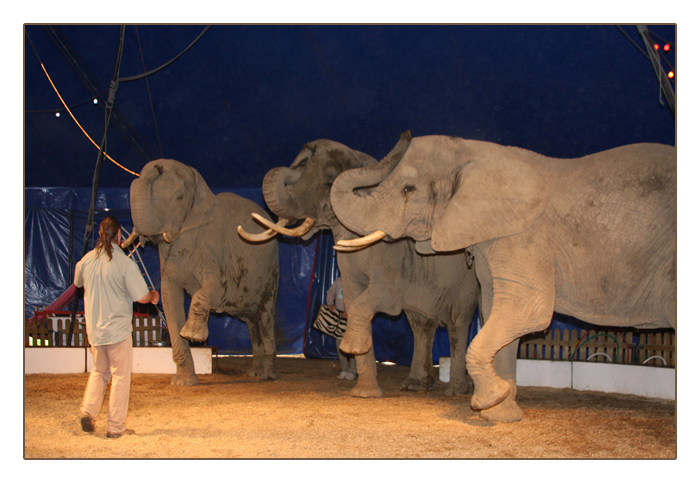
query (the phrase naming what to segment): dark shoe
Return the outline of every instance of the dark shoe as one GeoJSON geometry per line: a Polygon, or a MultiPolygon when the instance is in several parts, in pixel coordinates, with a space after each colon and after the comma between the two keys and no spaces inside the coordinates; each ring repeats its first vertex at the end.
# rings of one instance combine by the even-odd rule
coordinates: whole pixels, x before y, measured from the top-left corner
{"type": "Polygon", "coordinates": [[[124,435],[131,435],[135,434],[135,431],[131,429],[126,429],[122,432],[118,433],[115,433],[109,432],[105,435],[109,438],[118,438],[124,435]]]}
{"type": "Polygon", "coordinates": [[[91,417],[91,416],[86,413],[83,413],[80,420],[82,428],[83,431],[92,433],[95,429],[94,421],[91,417]]]}

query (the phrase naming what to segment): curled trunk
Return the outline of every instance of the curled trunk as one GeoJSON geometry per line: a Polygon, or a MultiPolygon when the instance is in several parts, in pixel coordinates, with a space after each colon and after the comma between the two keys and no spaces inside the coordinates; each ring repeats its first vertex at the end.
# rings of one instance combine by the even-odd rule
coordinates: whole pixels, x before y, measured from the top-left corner
{"type": "Polygon", "coordinates": [[[301,171],[283,167],[270,169],[264,178],[262,188],[264,199],[271,211],[281,218],[285,218],[292,222],[296,220],[295,214],[299,207],[295,201],[290,195],[289,190],[285,187],[295,184],[301,177],[302,173],[301,171]]]}
{"type": "Polygon", "coordinates": [[[401,136],[397,144],[387,156],[378,164],[374,166],[359,168],[346,171],[337,177],[333,184],[331,192],[331,204],[339,220],[348,228],[357,233],[364,234],[371,233],[380,228],[372,215],[382,211],[377,205],[378,201],[373,188],[383,181],[393,170],[401,159],[408,148],[411,140],[411,133],[407,130],[401,136]]]}

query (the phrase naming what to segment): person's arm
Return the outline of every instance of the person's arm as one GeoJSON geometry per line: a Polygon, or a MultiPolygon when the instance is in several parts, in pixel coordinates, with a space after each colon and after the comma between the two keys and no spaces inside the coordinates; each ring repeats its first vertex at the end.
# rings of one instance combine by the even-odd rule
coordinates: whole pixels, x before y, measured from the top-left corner
{"type": "Polygon", "coordinates": [[[335,309],[335,305],[337,288],[337,284],[334,280],[334,282],[328,290],[326,294],[326,303],[333,312],[335,309]]]}
{"type": "Polygon", "coordinates": [[[147,295],[138,300],[137,299],[137,303],[145,304],[150,303],[155,304],[153,305],[158,304],[160,298],[159,293],[155,290],[151,290],[147,295]]]}

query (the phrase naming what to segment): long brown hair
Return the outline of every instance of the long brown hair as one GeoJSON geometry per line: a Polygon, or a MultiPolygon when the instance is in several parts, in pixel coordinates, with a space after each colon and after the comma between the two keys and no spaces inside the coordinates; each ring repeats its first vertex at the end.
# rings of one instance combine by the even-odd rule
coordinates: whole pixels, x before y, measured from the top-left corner
{"type": "Polygon", "coordinates": [[[100,223],[99,234],[99,238],[96,245],[96,248],[98,255],[100,250],[104,248],[110,260],[112,260],[112,252],[113,248],[111,242],[115,240],[121,228],[120,222],[113,216],[108,216],[100,223]]]}

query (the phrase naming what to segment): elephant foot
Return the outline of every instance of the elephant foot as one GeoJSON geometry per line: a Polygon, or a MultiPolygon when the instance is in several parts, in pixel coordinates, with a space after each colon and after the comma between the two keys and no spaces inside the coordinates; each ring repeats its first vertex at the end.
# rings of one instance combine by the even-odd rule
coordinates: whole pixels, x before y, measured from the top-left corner
{"type": "Polygon", "coordinates": [[[263,380],[276,380],[279,378],[279,374],[276,360],[274,356],[270,359],[266,357],[262,364],[255,360],[253,362],[247,373],[248,377],[259,377],[263,380]]]}
{"type": "Polygon", "coordinates": [[[350,392],[351,397],[368,398],[378,398],[382,397],[383,393],[380,387],[376,384],[368,385],[370,384],[362,384],[358,383],[350,392]]]}
{"type": "Polygon", "coordinates": [[[471,382],[467,379],[460,381],[454,381],[451,379],[447,386],[444,394],[449,396],[456,395],[463,395],[468,394],[473,390],[471,382]]]}
{"type": "Polygon", "coordinates": [[[489,380],[487,384],[481,383],[476,385],[474,393],[471,400],[471,407],[475,410],[484,410],[492,407],[500,403],[506,399],[510,393],[510,385],[504,380],[500,378],[494,378],[489,380]]]}
{"type": "Polygon", "coordinates": [[[370,351],[372,347],[372,343],[371,330],[367,331],[347,331],[344,336],[339,347],[342,352],[353,355],[363,355],[370,351]]]}
{"type": "Polygon", "coordinates": [[[506,400],[488,409],[483,410],[479,413],[481,418],[488,421],[499,422],[516,422],[521,420],[523,415],[523,411],[516,402],[516,401],[508,397],[506,400]]]}
{"type": "Polygon", "coordinates": [[[196,323],[188,320],[181,330],[180,332],[180,336],[186,339],[196,342],[203,342],[207,340],[208,336],[208,328],[207,324],[196,323]]]}
{"type": "Polygon", "coordinates": [[[433,389],[434,385],[434,381],[427,377],[423,378],[417,378],[409,377],[405,379],[400,388],[403,391],[429,391],[433,389]]]}
{"type": "Polygon", "coordinates": [[[193,368],[186,368],[179,366],[177,366],[176,374],[172,377],[171,382],[172,385],[181,386],[194,386],[198,385],[198,378],[193,368]]]}

